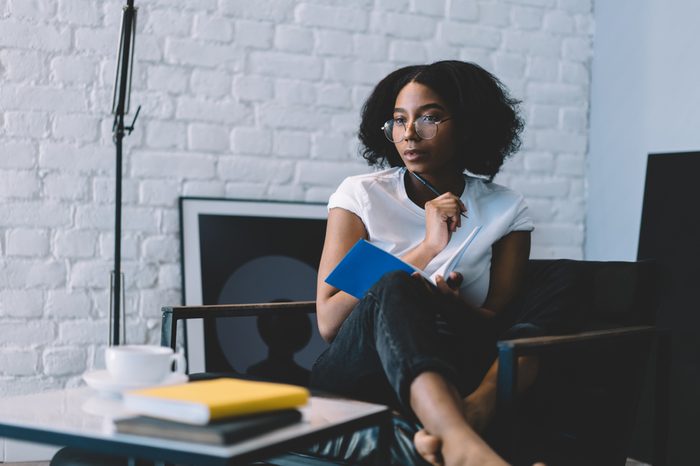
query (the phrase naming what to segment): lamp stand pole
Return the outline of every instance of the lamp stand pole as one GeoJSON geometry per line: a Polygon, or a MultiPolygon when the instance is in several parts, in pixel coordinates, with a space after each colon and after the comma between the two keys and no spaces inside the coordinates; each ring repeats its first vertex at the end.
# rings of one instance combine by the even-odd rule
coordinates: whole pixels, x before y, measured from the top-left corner
{"type": "Polygon", "coordinates": [[[129,106],[134,53],[136,17],[137,10],[134,6],[134,0],[127,0],[127,5],[123,8],[123,12],[117,62],[112,111],[114,115],[113,132],[113,138],[116,148],[115,216],[114,247],[114,268],[112,274],[110,290],[110,333],[109,338],[110,346],[118,345],[125,340],[125,315],[122,315],[124,310],[123,275],[121,268],[121,242],[122,224],[121,220],[122,200],[122,188],[123,140],[124,136],[132,132],[141,107],[139,106],[130,126],[124,126],[124,116],[129,110],[129,106]]]}

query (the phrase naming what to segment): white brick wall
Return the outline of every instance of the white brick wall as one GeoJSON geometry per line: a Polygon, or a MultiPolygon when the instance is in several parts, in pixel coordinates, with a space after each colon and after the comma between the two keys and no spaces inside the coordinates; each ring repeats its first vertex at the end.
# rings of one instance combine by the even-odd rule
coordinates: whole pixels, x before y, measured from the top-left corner
{"type": "MultiPolygon", "coordinates": [[[[473,60],[496,73],[524,103],[523,112],[528,122],[522,154],[508,162],[498,180],[526,194],[537,226],[532,255],[539,257],[582,257],[585,153],[587,144],[590,61],[593,25],[590,0],[225,0],[137,0],[139,15],[132,107],[144,105],[135,132],[125,139],[123,262],[127,280],[128,342],[157,342],[159,306],[180,302],[177,196],[184,195],[324,201],[343,177],[368,170],[357,154],[356,131],[360,107],[372,86],[389,71],[404,64],[450,58],[473,60]]],[[[123,0],[0,0],[0,395],[78,383],[80,373],[100,361],[107,338],[107,289],[112,260],[114,150],[111,140],[110,109],[116,44],[123,0]]]]}

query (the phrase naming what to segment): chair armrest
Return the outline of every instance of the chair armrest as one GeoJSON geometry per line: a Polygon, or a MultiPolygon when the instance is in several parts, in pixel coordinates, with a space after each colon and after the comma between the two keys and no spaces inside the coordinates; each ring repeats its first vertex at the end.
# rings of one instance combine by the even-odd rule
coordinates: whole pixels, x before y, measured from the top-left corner
{"type": "Polygon", "coordinates": [[[316,309],[316,301],[297,301],[295,302],[257,303],[241,304],[209,305],[185,306],[168,306],[162,308],[161,346],[166,346],[176,349],[177,324],[178,320],[219,318],[226,317],[255,316],[267,313],[284,312],[294,312],[313,313],[316,309]]]}
{"type": "Polygon", "coordinates": [[[667,426],[668,411],[665,396],[668,392],[666,383],[669,361],[667,348],[669,343],[663,332],[652,326],[637,326],[633,327],[622,327],[563,335],[523,338],[498,341],[497,412],[502,424],[500,434],[506,441],[504,450],[509,454],[516,443],[517,430],[514,423],[506,420],[512,420],[516,402],[516,392],[518,373],[518,356],[535,355],[567,348],[601,345],[612,341],[621,342],[639,339],[658,339],[659,347],[656,382],[657,392],[661,394],[657,400],[657,408],[655,412],[654,430],[656,435],[654,451],[663,457],[667,449],[663,429],[656,426],[667,426]]]}
{"type": "Polygon", "coordinates": [[[515,354],[520,355],[538,353],[544,350],[554,350],[570,346],[580,346],[588,344],[602,343],[610,340],[627,339],[649,336],[653,336],[656,332],[656,328],[652,326],[635,326],[631,327],[623,327],[592,331],[582,332],[573,334],[550,336],[533,337],[499,341],[497,344],[499,349],[499,356],[502,351],[508,351],[512,350],[515,354]]]}
{"type": "Polygon", "coordinates": [[[498,395],[499,405],[508,410],[514,401],[517,378],[517,358],[524,355],[537,354],[547,351],[556,350],[567,347],[571,347],[600,344],[605,342],[643,338],[653,338],[658,330],[652,326],[636,326],[634,327],[623,327],[565,335],[534,337],[499,341],[497,344],[498,348],[498,395]]]}

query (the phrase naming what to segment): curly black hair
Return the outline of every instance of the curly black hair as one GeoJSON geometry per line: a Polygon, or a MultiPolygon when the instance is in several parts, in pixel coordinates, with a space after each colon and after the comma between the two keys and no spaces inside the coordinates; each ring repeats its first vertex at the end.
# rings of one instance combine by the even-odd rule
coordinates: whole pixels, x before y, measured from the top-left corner
{"type": "Polygon", "coordinates": [[[521,143],[520,134],[523,128],[523,121],[518,112],[519,101],[510,97],[504,85],[493,75],[474,63],[458,61],[440,61],[427,65],[412,65],[394,71],[379,82],[363,106],[359,135],[362,146],[361,153],[370,165],[395,167],[404,165],[393,143],[389,142],[380,129],[384,123],[392,117],[396,98],[401,89],[410,82],[417,82],[430,88],[444,100],[458,127],[458,143],[464,148],[457,163],[460,170],[467,170],[473,174],[485,176],[490,180],[497,174],[505,159],[519,149],[521,143]]]}

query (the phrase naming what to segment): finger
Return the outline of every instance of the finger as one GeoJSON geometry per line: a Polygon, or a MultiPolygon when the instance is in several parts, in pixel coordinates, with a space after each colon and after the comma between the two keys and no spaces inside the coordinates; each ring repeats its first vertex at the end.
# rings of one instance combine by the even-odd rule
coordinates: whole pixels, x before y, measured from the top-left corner
{"type": "Polygon", "coordinates": [[[430,434],[424,429],[419,429],[414,435],[414,442],[416,446],[427,452],[432,452],[437,451],[441,447],[441,443],[439,438],[430,434]]]}
{"type": "Polygon", "coordinates": [[[447,284],[453,288],[459,287],[461,284],[463,280],[463,278],[462,274],[458,272],[452,271],[452,273],[451,271],[447,280],[447,284]]]}
{"type": "Polygon", "coordinates": [[[435,281],[438,285],[438,286],[442,285],[446,285],[446,283],[443,275],[436,275],[435,277],[435,281]]]}
{"type": "Polygon", "coordinates": [[[441,455],[437,454],[426,454],[428,455],[423,455],[423,459],[433,466],[442,466],[443,464],[442,460],[441,455]]]}
{"type": "Polygon", "coordinates": [[[424,430],[419,430],[414,436],[414,444],[416,448],[421,454],[426,455],[434,455],[438,453],[441,447],[441,442],[439,438],[429,434],[424,430]]]}
{"type": "Polygon", "coordinates": [[[455,232],[460,225],[460,219],[459,215],[456,214],[456,212],[452,212],[448,214],[448,223],[450,227],[450,232],[455,232]]]}
{"type": "Polygon", "coordinates": [[[449,286],[443,276],[437,274],[435,282],[439,290],[443,293],[454,294],[455,290],[449,286]]]}
{"type": "Polygon", "coordinates": [[[434,466],[442,466],[442,459],[440,453],[429,453],[419,450],[417,447],[416,450],[418,453],[425,461],[434,466]]]}
{"type": "Polygon", "coordinates": [[[446,225],[447,229],[452,234],[455,230],[455,223],[452,217],[447,214],[445,214],[441,216],[446,225]]]}

